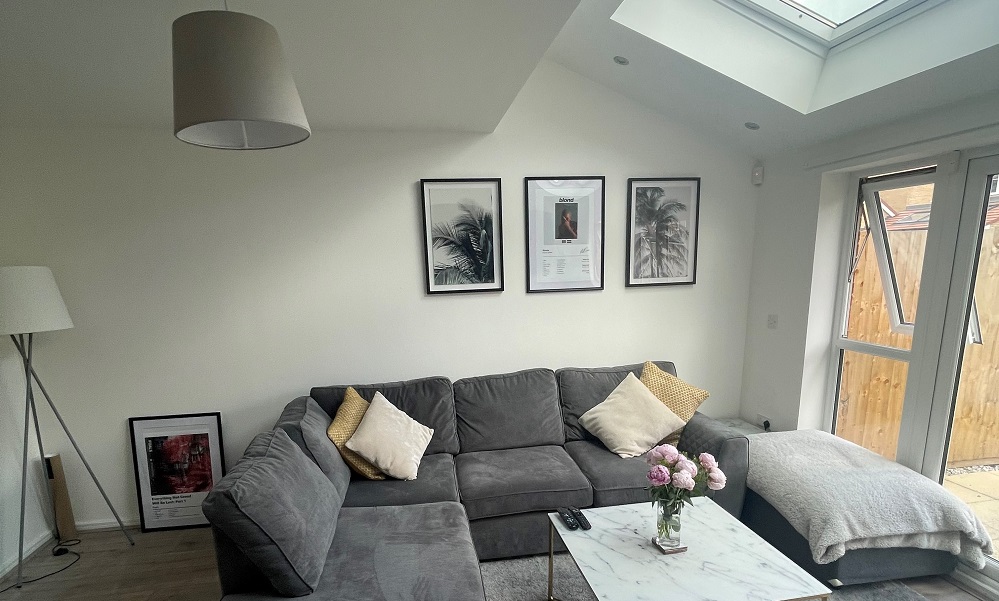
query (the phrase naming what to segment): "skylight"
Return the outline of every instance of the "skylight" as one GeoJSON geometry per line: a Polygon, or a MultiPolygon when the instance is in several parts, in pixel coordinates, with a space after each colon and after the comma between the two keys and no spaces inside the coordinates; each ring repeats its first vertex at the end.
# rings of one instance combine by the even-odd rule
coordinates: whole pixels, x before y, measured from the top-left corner
{"type": "Polygon", "coordinates": [[[739,4],[762,16],[770,19],[826,48],[831,48],[880,25],[899,21],[904,15],[911,16],[917,14],[916,7],[926,10],[947,0],[715,0],[734,8],[739,4]]]}
{"type": "Polygon", "coordinates": [[[806,15],[835,28],[871,9],[886,2],[886,0],[781,0],[786,4],[799,10],[806,15]]]}

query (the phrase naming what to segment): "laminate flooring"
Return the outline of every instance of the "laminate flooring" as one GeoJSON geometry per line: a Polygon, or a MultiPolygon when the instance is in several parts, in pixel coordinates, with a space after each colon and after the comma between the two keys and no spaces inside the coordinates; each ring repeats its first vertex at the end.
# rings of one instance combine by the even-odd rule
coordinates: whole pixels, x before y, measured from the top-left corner
{"type": "MultiPolygon", "coordinates": [[[[65,571],[0,594],[0,601],[90,601],[94,600],[149,601],[217,601],[221,596],[211,534],[207,528],[146,533],[132,532],[137,545],[131,548],[118,530],[84,532],[80,534],[81,543],[71,549],[80,553],[80,560],[65,571]]],[[[905,582],[930,601],[979,601],[978,597],[965,592],[942,578],[922,578],[905,582]]],[[[30,579],[52,572],[67,565],[75,558],[71,555],[53,556],[49,545],[30,556],[25,565],[25,578],[30,579]]],[[[0,579],[0,591],[13,583],[15,576],[13,572],[0,579]]]]}

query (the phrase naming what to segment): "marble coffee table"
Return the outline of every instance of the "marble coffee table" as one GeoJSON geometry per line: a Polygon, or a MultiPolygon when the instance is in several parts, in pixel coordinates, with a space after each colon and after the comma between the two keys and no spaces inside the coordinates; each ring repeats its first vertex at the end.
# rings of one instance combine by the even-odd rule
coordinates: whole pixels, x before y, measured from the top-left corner
{"type": "Polygon", "coordinates": [[[650,542],[655,530],[654,507],[649,503],[587,509],[582,510],[593,527],[589,530],[569,531],[556,513],[550,513],[548,598],[553,601],[553,548],[556,534],[560,537],[597,598],[602,601],[797,601],[829,599],[830,590],[709,499],[701,496],[683,510],[681,540],[688,548],[686,552],[668,555],[662,553],[650,542]]]}

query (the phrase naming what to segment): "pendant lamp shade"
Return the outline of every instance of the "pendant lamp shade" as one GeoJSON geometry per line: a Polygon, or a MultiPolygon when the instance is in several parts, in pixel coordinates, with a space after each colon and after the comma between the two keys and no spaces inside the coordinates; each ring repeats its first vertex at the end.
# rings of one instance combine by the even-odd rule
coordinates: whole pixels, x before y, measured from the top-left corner
{"type": "Polygon", "coordinates": [[[244,13],[221,11],[201,11],[185,15],[173,21],[173,78],[175,135],[182,141],[201,146],[226,149],[264,149],[291,145],[307,139],[311,132],[297,89],[285,61],[281,44],[276,29],[261,19],[244,13]]]}
{"type": "Polygon", "coordinates": [[[25,334],[73,328],[73,324],[50,269],[46,267],[15,267],[0,267],[0,334],[25,334]]]}

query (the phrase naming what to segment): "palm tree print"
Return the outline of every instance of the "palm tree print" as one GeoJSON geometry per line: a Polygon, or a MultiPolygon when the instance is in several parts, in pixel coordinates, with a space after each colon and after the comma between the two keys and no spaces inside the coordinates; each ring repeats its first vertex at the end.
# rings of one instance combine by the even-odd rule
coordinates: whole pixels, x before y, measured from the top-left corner
{"type": "Polygon", "coordinates": [[[633,257],[633,278],[644,278],[676,277],[688,275],[688,254],[687,243],[689,235],[688,227],[677,216],[687,210],[687,206],[676,200],[664,198],[665,193],[662,187],[638,187],[636,191],[635,208],[635,224],[632,247],[633,257]]]}
{"type": "Polygon", "coordinates": [[[495,279],[493,228],[493,217],[491,212],[476,205],[460,203],[460,215],[451,221],[435,224],[432,229],[433,248],[443,250],[447,256],[447,261],[435,261],[434,270],[434,282],[438,285],[493,283],[495,279]]]}

